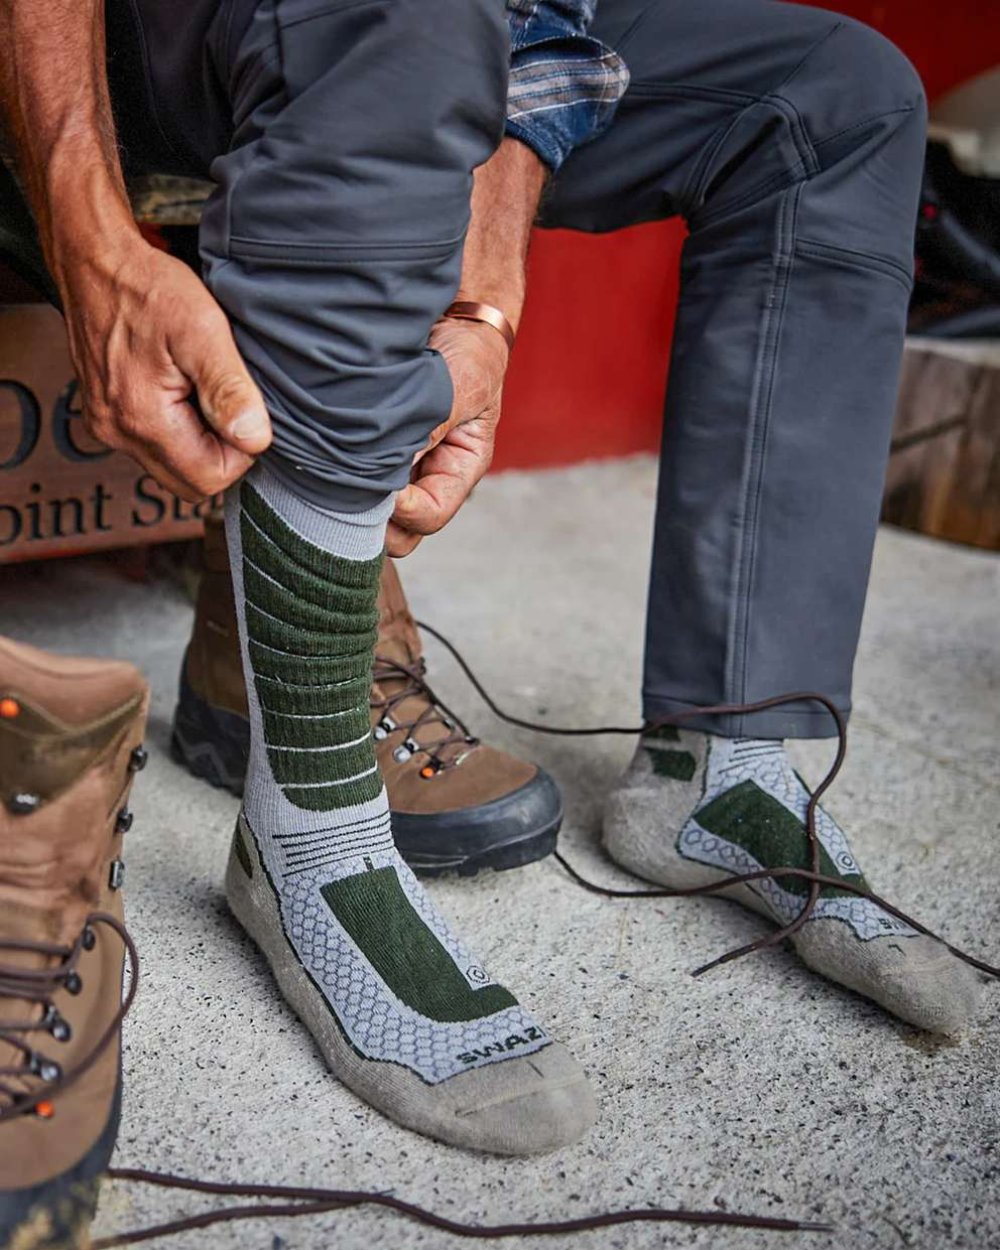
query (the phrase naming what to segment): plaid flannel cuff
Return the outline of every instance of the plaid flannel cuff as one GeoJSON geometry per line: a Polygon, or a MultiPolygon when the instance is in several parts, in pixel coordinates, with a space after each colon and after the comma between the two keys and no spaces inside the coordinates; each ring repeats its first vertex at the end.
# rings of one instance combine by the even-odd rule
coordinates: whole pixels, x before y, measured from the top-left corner
{"type": "MultiPolygon", "coordinates": [[[[628,70],[620,56],[599,41],[580,31],[581,21],[574,22],[555,6],[544,3],[533,6],[530,0],[517,0],[509,6],[512,46],[506,132],[531,147],[550,168],[556,170],[574,148],[594,138],[609,125],[629,80],[628,70]]],[[[585,2],[578,7],[588,22],[593,5],[585,2]]]]}

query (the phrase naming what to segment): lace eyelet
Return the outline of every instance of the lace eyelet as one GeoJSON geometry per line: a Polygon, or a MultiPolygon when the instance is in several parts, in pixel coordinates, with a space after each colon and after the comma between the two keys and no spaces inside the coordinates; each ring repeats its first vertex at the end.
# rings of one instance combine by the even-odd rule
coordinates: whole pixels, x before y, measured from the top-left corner
{"type": "Polygon", "coordinates": [[[96,935],[93,929],[89,925],[84,928],[81,938],[81,946],[86,951],[92,951],[96,944],[96,935]]]}
{"type": "Polygon", "coordinates": [[[27,1066],[31,1074],[38,1076],[41,1080],[47,1083],[52,1083],[58,1080],[62,1075],[62,1067],[57,1063],[36,1052],[32,1052],[27,1066]]]}
{"type": "Polygon", "coordinates": [[[132,812],[126,808],[122,808],[119,812],[116,819],[115,830],[118,833],[125,834],[131,829],[134,820],[134,816],[132,812]]]}
{"type": "Polygon", "coordinates": [[[66,1043],[70,1041],[72,1036],[72,1029],[68,1022],[52,1008],[52,1018],[47,1024],[48,1031],[55,1041],[62,1043],[66,1043]]]}
{"type": "Polygon", "coordinates": [[[74,996],[78,995],[82,989],[82,979],[77,972],[72,971],[64,978],[64,986],[67,992],[74,996]]]}
{"type": "Polygon", "coordinates": [[[144,769],[148,761],[148,752],[143,745],[138,745],[131,753],[129,759],[128,768],[130,772],[138,772],[144,769]]]}
{"type": "Polygon", "coordinates": [[[19,792],[10,796],[5,804],[12,815],[25,815],[34,812],[40,805],[41,800],[38,795],[27,792],[19,792]]]}
{"type": "Polygon", "coordinates": [[[376,741],[382,741],[397,728],[395,724],[390,717],[386,716],[379,721],[374,728],[373,732],[373,736],[376,741]]]}

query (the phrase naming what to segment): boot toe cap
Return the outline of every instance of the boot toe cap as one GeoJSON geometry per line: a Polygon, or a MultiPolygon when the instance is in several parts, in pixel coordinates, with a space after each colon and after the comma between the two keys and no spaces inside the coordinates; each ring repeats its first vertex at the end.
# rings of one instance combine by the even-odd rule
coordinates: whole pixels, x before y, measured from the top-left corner
{"type": "Polygon", "coordinates": [[[447,810],[415,813],[393,810],[392,817],[394,837],[400,853],[415,871],[432,877],[451,870],[468,876],[484,868],[504,869],[519,866],[544,857],[554,851],[563,813],[561,794],[554,780],[538,768],[529,780],[512,791],[484,803],[447,810]]]}

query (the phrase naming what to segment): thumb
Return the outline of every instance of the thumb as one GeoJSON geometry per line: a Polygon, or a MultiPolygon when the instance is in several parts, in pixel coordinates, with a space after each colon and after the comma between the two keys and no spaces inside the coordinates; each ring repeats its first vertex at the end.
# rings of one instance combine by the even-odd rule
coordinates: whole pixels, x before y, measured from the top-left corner
{"type": "Polygon", "coordinates": [[[175,362],[194,385],[202,416],[219,438],[245,454],[257,456],[268,448],[272,439],[271,422],[260,391],[252,379],[237,348],[224,314],[219,310],[218,317],[200,325],[196,334],[190,332],[174,345],[175,362]]]}

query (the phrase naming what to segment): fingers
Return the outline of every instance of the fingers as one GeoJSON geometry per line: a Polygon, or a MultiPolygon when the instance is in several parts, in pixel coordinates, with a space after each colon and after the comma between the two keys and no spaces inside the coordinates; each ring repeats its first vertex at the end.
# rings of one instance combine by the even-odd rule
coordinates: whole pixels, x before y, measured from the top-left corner
{"type": "Polygon", "coordinates": [[[174,362],[193,384],[204,419],[220,438],[242,453],[252,456],[260,455],[270,444],[272,436],[270,419],[262,397],[238,351],[225,315],[206,292],[208,304],[171,334],[170,345],[174,362]]]}
{"type": "Polygon", "coordinates": [[[73,299],[67,301],[67,327],[89,431],[108,446],[129,453],[164,485],[190,502],[214,495],[238,479],[271,442],[271,428],[264,402],[238,351],[224,313],[194,273],[180,261],[143,244],[108,270],[79,281],[73,299]]]}
{"type": "Polygon", "coordinates": [[[163,486],[189,502],[196,502],[222,492],[240,478],[254,462],[252,457],[221,441],[188,403],[179,400],[165,401],[163,396],[153,394],[145,404],[137,401],[132,411],[142,413],[141,417],[128,420],[91,420],[86,423],[92,435],[105,444],[130,455],[163,486]]]}
{"type": "Polygon", "coordinates": [[[411,533],[400,527],[390,520],[386,534],[386,551],[389,556],[395,558],[402,558],[412,553],[423,539],[421,535],[411,533]]]}
{"type": "Polygon", "coordinates": [[[411,483],[398,494],[392,522],[398,529],[409,534],[424,536],[438,532],[454,517],[468,497],[479,476],[473,480],[469,477],[440,472],[428,474],[411,483]]]}

